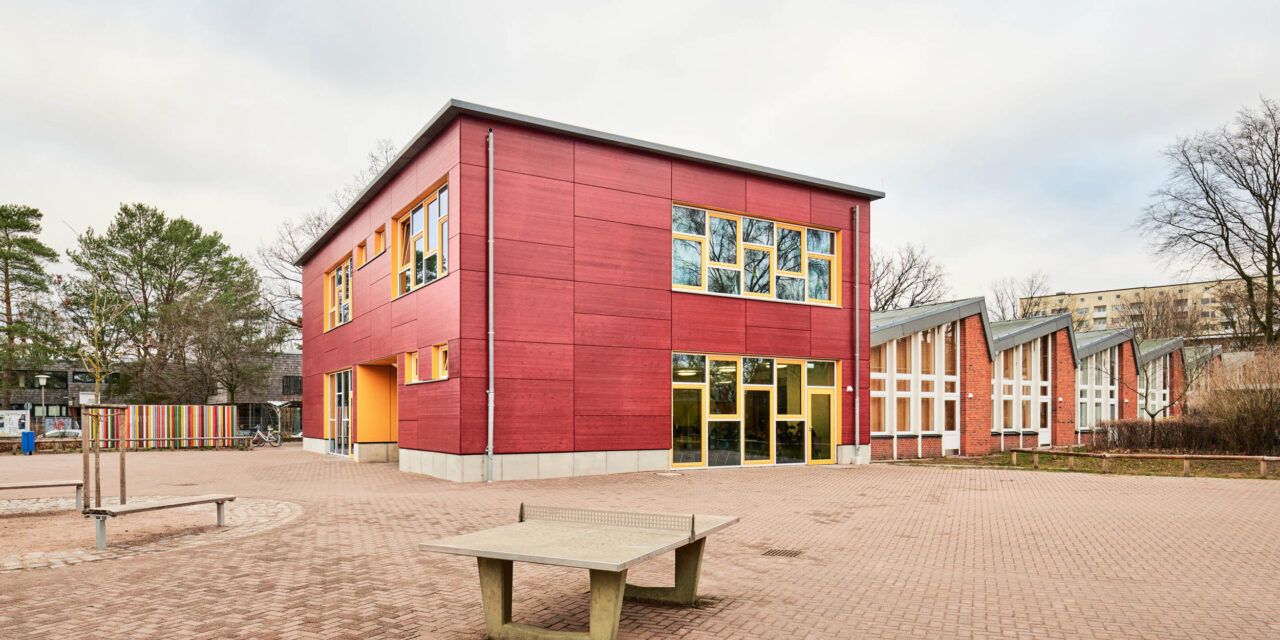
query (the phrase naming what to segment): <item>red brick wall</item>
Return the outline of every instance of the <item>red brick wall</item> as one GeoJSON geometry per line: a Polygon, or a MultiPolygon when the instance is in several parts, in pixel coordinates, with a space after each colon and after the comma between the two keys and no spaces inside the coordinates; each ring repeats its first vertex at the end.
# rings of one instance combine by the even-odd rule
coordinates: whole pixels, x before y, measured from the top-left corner
{"type": "Polygon", "coordinates": [[[1169,411],[1170,416],[1182,415],[1184,411],[1183,403],[1181,397],[1183,393],[1185,384],[1185,370],[1181,348],[1171,353],[1170,362],[1170,384],[1169,397],[1171,404],[1169,411]]]}
{"type": "Polygon", "coordinates": [[[871,448],[871,458],[874,460],[887,460],[894,459],[894,442],[892,438],[882,438],[878,437],[872,439],[870,444],[871,448]]]}
{"type": "Polygon", "coordinates": [[[960,320],[960,406],[961,454],[967,456],[985,455],[992,450],[991,421],[992,364],[981,317],[976,315],[960,320]]]}
{"type": "Polygon", "coordinates": [[[1052,363],[1053,372],[1050,384],[1051,403],[1052,443],[1054,446],[1072,444],[1076,442],[1077,395],[1075,387],[1077,370],[1067,329],[1063,329],[1054,333],[1052,337],[1053,346],[1052,363]]]}
{"type": "MultiPolygon", "coordinates": [[[[942,437],[920,437],[913,435],[906,435],[897,437],[897,459],[935,458],[942,457],[942,437]]],[[[894,459],[894,438],[876,438],[871,441],[871,456],[873,460],[889,460],[894,459]]]]}
{"type": "MultiPolygon", "coordinates": [[[[861,276],[862,359],[853,360],[854,273],[869,270],[869,200],[463,115],[451,125],[304,266],[304,434],[322,437],[323,373],[447,341],[451,347],[449,380],[398,387],[400,446],[459,454],[482,453],[486,438],[486,133],[495,129],[495,450],[499,453],[670,448],[670,354],[673,350],[841,360],[841,443],[853,443],[854,395],[842,389],[857,380],[863,406],[869,405],[869,283],[861,276]],[[673,200],[840,230],[842,309],[671,292],[671,207],[673,200]],[[402,208],[413,203],[427,186],[447,174],[450,191],[450,273],[440,280],[392,301],[390,251],[355,272],[352,322],[325,333],[322,326],[323,273],[384,223],[402,208]],[[860,210],[860,238],[853,238],[852,208],[860,210]],[[854,241],[859,242],[859,265],[852,264],[854,241]]],[[[869,443],[869,415],[862,415],[861,440],[869,443]]]]}
{"type": "Polygon", "coordinates": [[[1137,417],[1138,411],[1138,375],[1134,355],[1134,345],[1132,341],[1126,341],[1120,345],[1119,356],[1119,387],[1118,391],[1120,395],[1118,408],[1120,419],[1133,419],[1137,417]]]}

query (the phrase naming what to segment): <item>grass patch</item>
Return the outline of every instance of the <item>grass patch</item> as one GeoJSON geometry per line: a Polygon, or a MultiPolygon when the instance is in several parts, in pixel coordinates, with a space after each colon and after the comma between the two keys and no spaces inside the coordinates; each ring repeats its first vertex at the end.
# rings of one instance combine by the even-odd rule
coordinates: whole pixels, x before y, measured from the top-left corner
{"type": "MultiPolygon", "coordinates": [[[[1008,468],[1035,470],[1032,454],[1022,453],[1018,455],[1017,465],[1013,465],[1011,452],[999,452],[987,456],[971,457],[952,457],[894,461],[897,464],[916,464],[1008,468]]],[[[1129,459],[1111,458],[1108,473],[1126,475],[1183,476],[1183,461],[1179,459],[1129,459]]],[[[1190,465],[1190,475],[1194,477],[1245,478],[1259,478],[1259,463],[1254,461],[1219,460],[1191,460],[1190,465]]],[[[1069,461],[1073,457],[1044,452],[1039,454],[1039,470],[1044,471],[1103,473],[1103,460],[1099,458],[1074,457],[1074,462],[1069,461]]],[[[1280,462],[1269,462],[1266,479],[1280,479],[1280,462]]]]}

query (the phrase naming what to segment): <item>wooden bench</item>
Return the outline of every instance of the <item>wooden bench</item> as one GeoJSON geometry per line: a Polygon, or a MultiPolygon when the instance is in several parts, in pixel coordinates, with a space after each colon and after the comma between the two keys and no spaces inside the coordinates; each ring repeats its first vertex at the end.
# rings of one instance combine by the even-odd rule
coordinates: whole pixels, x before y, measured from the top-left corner
{"type": "Polygon", "coordinates": [[[106,546],[106,532],[105,525],[107,517],[114,517],[149,511],[188,506],[211,503],[216,503],[217,511],[217,527],[225,526],[225,503],[236,499],[234,495],[222,494],[205,495],[170,499],[159,501],[135,504],[95,507],[83,510],[85,517],[91,517],[95,519],[97,550],[104,550],[106,546]]]}
{"type": "Polygon", "coordinates": [[[0,483],[0,490],[11,490],[67,487],[75,487],[76,503],[76,509],[83,509],[84,504],[83,493],[83,482],[78,480],[56,480],[54,481],[39,481],[8,483],[0,483]]]}

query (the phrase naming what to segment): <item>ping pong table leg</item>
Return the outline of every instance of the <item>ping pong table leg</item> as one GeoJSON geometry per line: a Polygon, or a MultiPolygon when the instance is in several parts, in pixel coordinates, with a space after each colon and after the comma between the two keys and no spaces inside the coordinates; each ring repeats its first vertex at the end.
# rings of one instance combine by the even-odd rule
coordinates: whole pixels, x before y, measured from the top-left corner
{"type": "Polygon", "coordinates": [[[487,632],[492,637],[502,637],[503,627],[512,621],[512,575],[513,563],[509,560],[502,560],[479,557],[478,564],[482,599],[487,632]]]}
{"type": "Polygon", "coordinates": [[[590,617],[589,640],[615,640],[619,631],[621,607],[626,587],[626,570],[618,572],[590,570],[590,617]]]}
{"type": "Polygon", "coordinates": [[[675,554],[675,587],[654,587],[626,585],[626,597],[647,600],[691,605],[696,602],[705,538],[700,539],[676,549],[675,554]]]}

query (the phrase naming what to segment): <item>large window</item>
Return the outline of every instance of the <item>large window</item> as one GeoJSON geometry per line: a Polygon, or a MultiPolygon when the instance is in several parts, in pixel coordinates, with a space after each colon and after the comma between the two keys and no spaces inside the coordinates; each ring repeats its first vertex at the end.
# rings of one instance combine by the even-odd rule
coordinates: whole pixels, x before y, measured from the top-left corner
{"type": "Polygon", "coordinates": [[[744,465],[833,462],[838,428],[837,363],[830,361],[683,353],[672,353],[672,464],[679,467],[744,465]]]}
{"type": "Polygon", "coordinates": [[[958,323],[951,322],[872,347],[870,362],[871,411],[870,420],[872,433],[887,434],[955,433],[958,429],[959,378],[958,373],[958,323]]]}
{"type": "Polygon", "coordinates": [[[1051,401],[1050,395],[1052,336],[1043,336],[1037,339],[1012,347],[1000,353],[995,362],[993,369],[992,431],[1030,431],[1050,428],[1051,401]]]}
{"type": "Polygon", "coordinates": [[[1118,395],[1119,365],[1119,347],[1111,347],[1107,349],[1081,359],[1076,375],[1077,403],[1077,430],[1096,428],[1102,421],[1118,419],[1119,414],[1118,395]]]}
{"type": "Polygon", "coordinates": [[[1170,379],[1171,355],[1167,354],[1156,358],[1144,365],[1142,373],[1138,377],[1138,418],[1148,419],[1153,415],[1157,418],[1163,418],[1168,416],[1170,393],[1170,379]]]}
{"type": "Polygon", "coordinates": [[[446,184],[430,194],[396,221],[396,247],[397,251],[396,284],[397,294],[404,294],[444,276],[448,270],[448,188],[446,184]]]}
{"type": "Polygon", "coordinates": [[[326,330],[345,324],[351,320],[351,297],[352,261],[349,254],[342,262],[326,273],[326,330]]]}
{"type": "Polygon", "coordinates": [[[833,305],[839,305],[838,233],[830,230],[800,226],[723,212],[674,204],[672,212],[672,285],[674,289],[700,291],[714,294],[833,305]]]}

